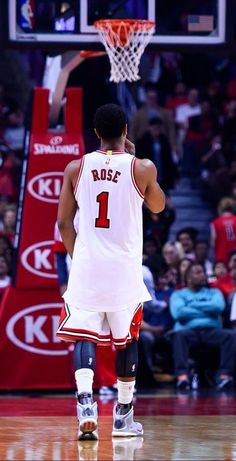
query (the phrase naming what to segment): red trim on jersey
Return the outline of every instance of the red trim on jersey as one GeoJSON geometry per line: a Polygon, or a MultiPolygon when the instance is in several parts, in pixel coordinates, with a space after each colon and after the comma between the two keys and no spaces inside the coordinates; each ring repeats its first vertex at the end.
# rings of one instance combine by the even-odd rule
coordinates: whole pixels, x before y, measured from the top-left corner
{"type": "Polygon", "coordinates": [[[117,155],[126,154],[129,152],[119,151],[115,151],[111,149],[106,149],[108,150],[103,151],[105,150],[97,150],[95,151],[104,155],[117,155]],[[113,154],[109,154],[106,152],[111,151],[112,153],[113,154]]]}
{"type": "Polygon", "coordinates": [[[140,188],[139,187],[136,180],[135,173],[135,169],[136,159],[135,156],[132,160],[131,165],[131,175],[132,181],[136,190],[142,199],[144,199],[144,195],[140,188]]]}
{"type": "Polygon", "coordinates": [[[101,346],[110,346],[111,344],[111,340],[105,343],[96,339],[92,339],[91,337],[81,336],[78,333],[77,336],[67,335],[61,333],[57,333],[57,337],[58,337],[62,340],[72,342],[76,342],[80,340],[88,340],[91,342],[101,346]]]}
{"type": "Polygon", "coordinates": [[[76,179],[74,191],[74,195],[76,195],[79,183],[79,182],[82,172],[83,169],[85,156],[83,156],[81,160],[77,175],[77,179],[76,179]]]}
{"type": "Polygon", "coordinates": [[[70,340],[74,341],[83,340],[88,340],[92,342],[97,344],[98,343],[101,345],[110,345],[111,343],[111,335],[105,335],[101,336],[94,332],[93,332],[86,330],[75,329],[69,328],[71,329],[62,328],[60,332],[60,326],[57,333],[58,337],[65,340],[70,340]]]}

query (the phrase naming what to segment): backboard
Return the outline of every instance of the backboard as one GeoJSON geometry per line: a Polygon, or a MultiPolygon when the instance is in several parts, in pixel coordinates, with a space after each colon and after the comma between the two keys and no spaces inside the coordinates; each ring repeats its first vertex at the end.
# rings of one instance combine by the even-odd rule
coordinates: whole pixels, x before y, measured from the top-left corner
{"type": "Polygon", "coordinates": [[[226,39],[226,8],[227,0],[109,0],[70,0],[66,1],[56,0],[8,0],[8,40],[10,44],[15,45],[25,44],[39,46],[43,45],[52,48],[52,44],[66,48],[89,49],[104,49],[99,40],[98,34],[93,25],[97,19],[120,19],[129,18],[148,19],[156,22],[156,29],[149,47],[153,47],[161,45],[178,46],[201,45],[218,45],[224,43],[226,39]]]}

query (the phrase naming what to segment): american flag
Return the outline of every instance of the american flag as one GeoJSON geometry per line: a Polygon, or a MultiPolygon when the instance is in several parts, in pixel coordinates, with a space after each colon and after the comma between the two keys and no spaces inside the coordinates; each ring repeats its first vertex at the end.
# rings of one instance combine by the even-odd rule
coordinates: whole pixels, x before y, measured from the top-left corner
{"type": "Polygon", "coordinates": [[[214,19],[213,15],[188,15],[188,31],[191,32],[212,32],[214,28],[214,19]]]}

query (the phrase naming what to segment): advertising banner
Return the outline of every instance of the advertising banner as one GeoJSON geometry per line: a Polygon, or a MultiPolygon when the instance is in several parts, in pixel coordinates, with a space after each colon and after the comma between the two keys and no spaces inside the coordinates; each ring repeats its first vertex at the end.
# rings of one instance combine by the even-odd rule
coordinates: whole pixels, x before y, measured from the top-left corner
{"type": "Polygon", "coordinates": [[[48,89],[37,88],[34,96],[32,129],[29,144],[29,152],[26,175],[22,195],[23,195],[21,221],[19,232],[18,251],[18,261],[15,286],[19,288],[36,289],[52,289],[58,287],[54,255],[52,248],[53,244],[54,227],[57,214],[58,201],[63,179],[63,173],[66,166],[70,161],[81,157],[84,153],[84,144],[82,134],[82,94],[80,88],[70,88],[65,91],[67,99],[64,118],[65,130],[61,132],[50,132],[48,128],[48,119],[49,105],[48,101],[49,93],[48,89]]]}

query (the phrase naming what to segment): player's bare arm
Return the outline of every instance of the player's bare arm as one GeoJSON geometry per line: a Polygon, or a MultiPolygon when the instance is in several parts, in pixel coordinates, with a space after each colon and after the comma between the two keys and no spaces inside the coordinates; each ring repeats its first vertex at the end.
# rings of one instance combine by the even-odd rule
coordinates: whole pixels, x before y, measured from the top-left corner
{"type": "Polygon", "coordinates": [[[147,159],[136,159],[136,167],[135,171],[136,179],[137,183],[144,195],[144,199],[145,203],[150,210],[154,213],[158,213],[162,211],[165,207],[165,195],[163,191],[160,187],[157,181],[157,170],[153,162],[147,159]]]}
{"type": "Polygon", "coordinates": [[[76,235],[73,222],[77,208],[77,204],[75,200],[74,193],[74,189],[77,176],[79,169],[80,164],[80,160],[69,162],[66,168],[64,174],[62,189],[60,195],[59,202],[57,219],[58,227],[60,231],[62,239],[69,254],[72,256],[73,252],[76,235]]]}

